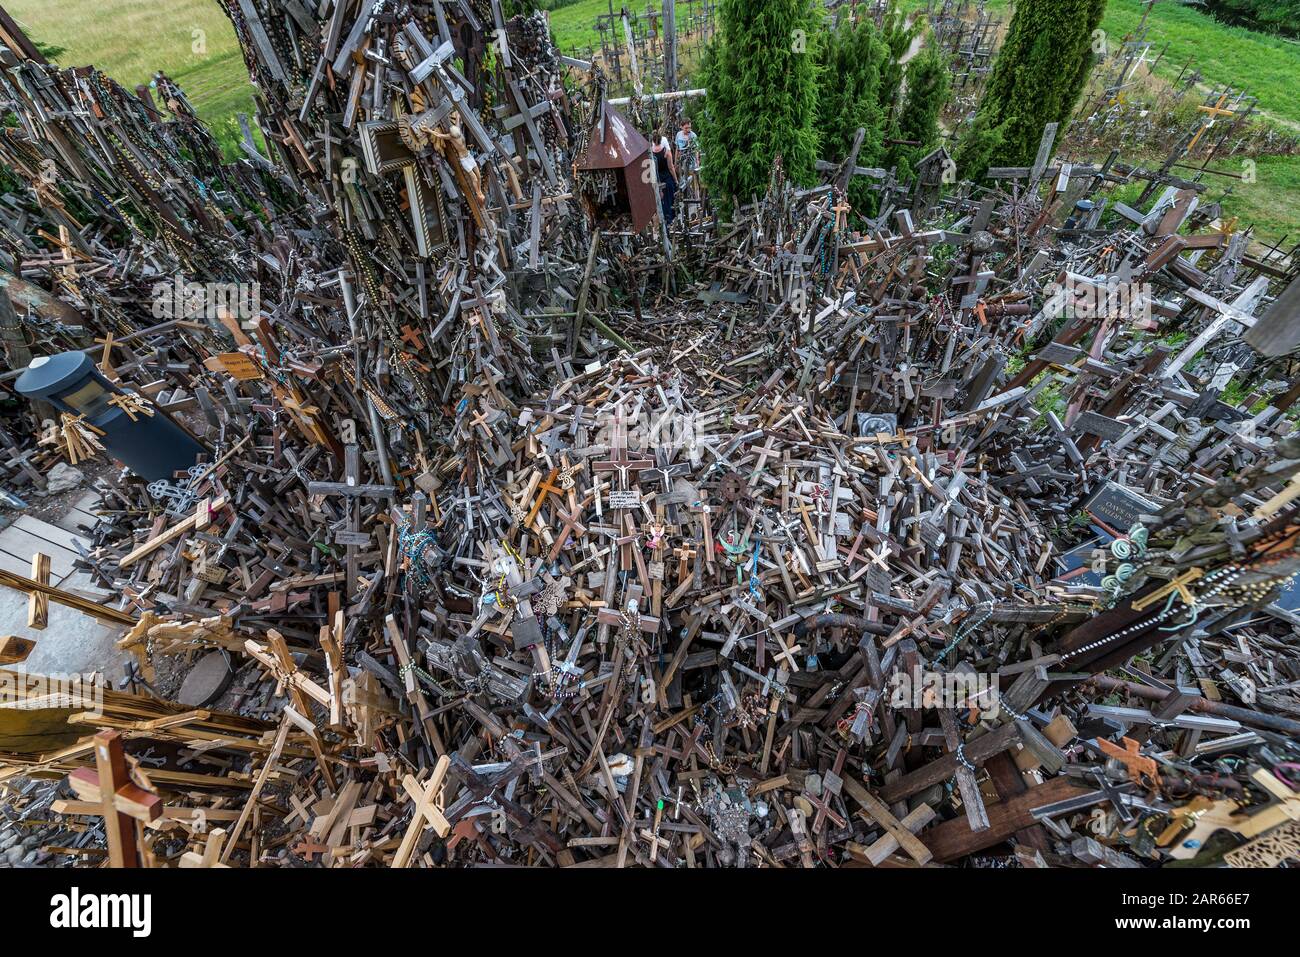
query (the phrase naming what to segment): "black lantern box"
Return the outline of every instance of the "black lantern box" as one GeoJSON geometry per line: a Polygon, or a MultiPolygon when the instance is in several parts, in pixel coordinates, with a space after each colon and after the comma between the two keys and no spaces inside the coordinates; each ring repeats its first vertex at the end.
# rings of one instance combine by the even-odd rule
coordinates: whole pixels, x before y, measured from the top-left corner
{"type": "Polygon", "coordinates": [[[147,481],[170,479],[176,472],[188,470],[207,449],[187,431],[157,407],[150,407],[153,414],[132,416],[115,397],[129,394],[104,377],[85,353],[74,351],[52,356],[35,358],[15,383],[17,392],[33,400],[43,400],[63,412],[82,417],[82,421],[102,433],[99,439],[108,453],[147,481]]]}

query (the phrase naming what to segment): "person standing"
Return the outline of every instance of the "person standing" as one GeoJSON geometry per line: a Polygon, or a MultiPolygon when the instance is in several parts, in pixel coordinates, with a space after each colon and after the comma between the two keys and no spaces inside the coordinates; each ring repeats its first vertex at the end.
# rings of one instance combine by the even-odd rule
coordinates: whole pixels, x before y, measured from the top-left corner
{"type": "Polygon", "coordinates": [[[659,183],[661,203],[661,211],[665,224],[670,226],[675,218],[675,199],[677,187],[677,171],[672,150],[667,136],[664,132],[653,145],[652,151],[656,167],[656,175],[659,183]]]}
{"type": "Polygon", "coordinates": [[[688,194],[692,192],[689,187],[694,180],[699,169],[699,156],[698,135],[692,130],[692,122],[689,118],[685,118],[681,121],[680,128],[675,137],[677,167],[683,179],[683,188],[688,194]]]}

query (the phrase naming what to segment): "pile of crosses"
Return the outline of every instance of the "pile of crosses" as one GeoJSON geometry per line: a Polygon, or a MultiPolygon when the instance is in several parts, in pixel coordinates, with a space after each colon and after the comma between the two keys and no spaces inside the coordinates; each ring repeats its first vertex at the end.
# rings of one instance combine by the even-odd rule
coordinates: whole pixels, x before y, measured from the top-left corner
{"type": "Polygon", "coordinates": [[[66,778],[71,791],[52,805],[69,827],[45,859],[153,866],[433,866],[499,862],[569,866],[1158,866],[1169,862],[1274,864],[1296,853],[1300,659],[1295,643],[1300,443],[1286,414],[1299,392],[1284,358],[1300,341],[1295,285],[1199,203],[1203,187],[1163,171],[1051,161],[1052,126],[1033,168],[992,170],[984,185],[946,183],[942,149],[921,163],[914,183],[831,156],[824,185],[799,190],[781,180],[670,269],[670,236],[644,219],[643,143],[618,111],[568,85],[540,15],[503,20],[498,2],[388,5],[244,0],[228,7],[260,94],[261,152],[249,127],[240,164],[168,144],[168,136],[208,142],[178,90],[163,81],[168,117],[92,72],[54,70],[13,42],[3,76],[22,131],[4,141],[32,185],[6,223],[29,242],[15,272],[32,290],[14,305],[24,328],[41,328],[42,310],[72,310],[84,328],[25,339],[30,349],[88,348],[136,416],[174,416],[204,449],[188,468],[149,483],[126,469],[108,476],[84,565],[111,603],[4,572],[3,583],[117,624],[134,661],[122,688],[79,687],[0,670],[0,694],[28,705],[22,727],[0,722],[0,788],[31,778],[66,778]],[[266,282],[255,318],[191,316],[161,329],[146,308],[149,283],[182,272],[205,282],[266,282]],[[675,297],[643,303],[647,272],[697,268],[675,297]],[[875,182],[876,215],[863,217],[843,197],[854,175],[875,182]],[[1107,203],[1106,190],[1134,179],[1149,185],[1136,207],[1107,203]],[[147,143],[179,165],[172,185],[140,161],[147,143]],[[53,260],[23,218],[61,239],[53,260]]]}

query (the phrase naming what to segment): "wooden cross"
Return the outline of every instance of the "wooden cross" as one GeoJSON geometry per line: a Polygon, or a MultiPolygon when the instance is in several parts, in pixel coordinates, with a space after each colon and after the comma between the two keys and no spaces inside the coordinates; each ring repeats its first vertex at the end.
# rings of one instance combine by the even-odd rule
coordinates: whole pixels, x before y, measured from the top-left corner
{"type": "Polygon", "coordinates": [[[678,475],[686,474],[689,470],[689,465],[683,464],[657,466],[648,470],[652,475],[660,481],[663,493],[671,493],[673,484],[673,479],[678,475]]]}
{"type": "Polygon", "coordinates": [[[853,778],[844,778],[843,785],[850,797],[860,805],[871,820],[878,824],[920,865],[928,864],[933,858],[933,852],[915,836],[910,823],[906,825],[895,818],[886,805],[853,778]]]}
{"type": "MultiPolygon", "coordinates": [[[[891,856],[901,846],[894,832],[887,832],[870,845],[859,850],[857,845],[851,844],[847,845],[850,855],[857,859],[861,857],[874,866],[878,866],[891,856]]],[[[914,835],[921,830],[937,816],[929,804],[921,804],[900,821],[896,822],[898,826],[914,835]]]]}
{"type": "Polygon", "coordinates": [[[838,827],[845,827],[848,822],[831,807],[830,803],[832,796],[824,787],[820,796],[815,796],[808,792],[805,793],[805,798],[817,809],[812,826],[813,834],[819,833],[828,816],[838,827]]]}
{"type": "Polygon", "coordinates": [[[445,754],[440,756],[428,781],[422,787],[413,775],[407,773],[402,782],[404,790],[414,803],[411,821],[391,864],[393,868],[408,868],[421,833],[430,826],[438,837],[445,838],[451,830],[451,825],[443,815],[439,798],[450,766],[450,758],[445,754]]]}
{"type": "MultiPolygon", "coordinates": [[[[633,585],[628,588],[628,597],[625,608],[627,614],[637,614],[639,630],[654,635],[659,629],[660,621],[658,617],[639,613],[642,590],[639,585],[633,585]]],[[[624,621],[624,613],[612,608],[600,608],[597,612],[597,621],[603,624],[621,627],[624,621]]]]}
{"type": "Polygon", "coordinates": [[[496,419],[496,410],[488,406],[483,406],[472,416],[469,424],[471,429],[476,427],[483,433],[485,440],[492,440],[492,433],[488,416],[492,415],[492,422],[496,419]]]}
{"type": "Polygon", "coordinates": [[[800,667],[794,662],[793,654],[802,650],[802,646],[798,644],[792,646],[788,646],[782,636],[777,632],[774,637],[783,651],[773,654],[774,660],[779,661],[784,660],[791,671],[798,672],[800,667]]]}
{"type": "Polygon", "coordinates": [[[938,713],[946,745],[950,752],[954,752],[959,759],[955,774],[962,800],[962,807],[972,832],[987,830],[991,827],[975,775],[972,762],[965,758],[963,739],[955,717],[951,711],[944,707],[939,707],[938,713]]]}
{"type": "MultiPolygon", "coordinates": [[[[202,853],[187,851],[181,855],[178,864],[179,868],[209,868],[228,869],[229,865],[219,862],[228,833],[224,828],[215,828],[207,835],[202,853]]],[[[328,851],[328,847],[322,850],[328,851]]]]}
{"type": "Polygon", "coordinates": [[[421,332],[408,325],[401,326],[401,341],[405,342],[415,347],[417,351],[425,351],[425,344],[421,332]]]}
{"type": "MultiPolygon", "coordinates": [[[[634,548],[639,540],[639,536],[630,515],[625,513],[622,520],[624,534],[619,535],[617,530],[606,532],[613,540],[619,549],[619,570],[626,572],[631,571],[634,566],[634,548]]],[[[638,551],[635,557],[640,557],[638,551]]]]}
{"type": "MultiPolygon", "coordinates": [[[[28,627],[43,630],[48,626],[49,598],[48,594],[33,589],[29,594],[28,615],[28,627]]],[[[37,551],[32,558],[32,580],[42,586],[46,587],[50,586],[51,562],[50,556],[37,551]]]]}
{"type": "Polygon", "coordinates": [[[560,520],[562,525],[548,554],[547,561],[554,562],[570,536],[571,533],[575,538],[586,534],[587,529],[580,521],[580,513],[569,513],[557,508],[556,515],[560,520]]]}
{"type": "Polygon", "coordinates": [[[867,548],[866,555],[872,563],[876,564],[883,570],[888,571],[888,566],[886,559],[891,553],[890,545],[886,542],[882,542],[879,553],[874,552],[867,548]]]}
{"type": "Polygon", "coordinates": [[[688,564],[698,553],[696,549],[692,548],[687,544],[674,548],[673,554],[679,561],[677,578],[680,581],[686,577],[688,569],[688,564]]]}
{"type": "Polygon", "coordinates": [[[551,469],[548,475],[538,484],[538,495],[526,517],[523,524],[526,529],[531,527],[547,496],[553,495],[562,500],[562,489],[552,484],[558,475],[559,469],[551,469]]]}
{"type": "Polygon", "coordinates": [[[919,378],[919,374],[915,368],[905,365],[899,369],[893,372],[891,378],[896,381],[901,381],[903,386],[906,399],[911,400],[916,398],[916,394],[913,388],[912,383],[913,379],[919,378]]]}
{"type": "Polygon", "coordinates": [[[620,418],[616,423],[612,449],[608,460],[595,463],[593,469],[599,472],[619,472],[621,486],[625,491],[629,485],[628,472],[650,469],[656,464],[650,459],[629,459],[625,431],[620,418]]]}
{"type": "Polygon", "coordinates": [[[1186,153],[1191,153],[1202,134],[1213,124],[1215,117],[1236,115],[1234,110],[1224,108],[1224,104],[1227,100],[1229,94],[1225,91],[1219,98],[1216,104],[1212,106],[1206,104],[1200,105],[1196,108],[1207,115],[1207,121],[1203,121],[1202,125],[1186,148],[1186,153]]]}
{"type": "Polygon", "coordinates": [[[1184,603],[1190,607],[1195,604],[1195,596],[1188,590],[1187,585],[1201,577],[1204,573],[1200,567],[1194,567],[1170,581],[1165,585],[1151,593],[1133,601],[1131,605],[1133,610],[1140,611],[1175,592],[1177,592],[1184,603]]]}
{"type": "Polygon", "coordinates": [[[660,844],[666,849],[671,844],[669,840],[658,835],[664,806],[663,800],[658,800],[656,807],[652,829],[641,829],[639,833],[649,844],[650,855],[652,860],[658,857],[660,844]]]}
{"type": "MultiPolygon", "coordinates": [[[[355,443],[344,447],[345,479],[344,483],[324,482],[308,482],[309,495],[340,495],[346,500],[346,512],[348,516],[348,531],[353,537],[360,534],[360,498],[393,498],[394,486],[360,484],[360,449],[355,443]]],[[[347,573],[344,583],[345,598],[351,598],[359,572],[357,545],[353,542],[346,545],[346,557],[347,573]]]]}
{"type": "Polygon", "coordinates": [[[129,393],[115,393],[108,399],[108,403],[122,410],[132,422],[138,421],[138,414],[153,416],[154,412],[153,407],[136,395],[129,393]]]}
{"type": "Polygon", "coordinates": [[[110,865],[117,868],[141,866],[136,821],[147,822],[158,820],[163,814],[162,800],[158,796],[135,785],[130,778],[123,746],[122,734],[115,730],[98,732],[94,738],[96,769],[83,768],[73,771],[68,778],[69,784],[81,800],[100,804],[105,822],[110,865]]]}
{"type": "MultiPolygon", "coordinates": [[[[301,673],[281,633],[274,629],[267,629],[267,643],[279,667],[272,670],[277,679],[277,691],[286,686],[295,711],[309,721],[313,713],[309,699],[309,687],[311,697],[330,710],[333,715],[341,703],[333,687],[327,690],[301,673]]],[[[314,734],[309,734],[309,742],[326,783],[332,789],[336,787],[335,781],[318,739],[314,734]]],[[[331,630],[326,626],[324,631],[331,630]]]]}
{"type": "Polygon", "coordinates": [[[1155,788],[1159,786],[1160,778],[1155,759],[1142,755],[1140,742],[1128,737],[1123,737],[1121,741],[1123,748],[1104,738],[1094,739],[1097,746],[1108,756],[1115,759],[1125,766],[1132,781],[1142,787],[1155,788]]]}
{"type": "Polygon", "coordinates": [[[701,500],[689,509],[700,515],[704,534],[704,555],[706,564],[712,568],[714,561],[714,548],[711,521],[711,507],[708,501],[707,491],[701,490],[701,500]]]}

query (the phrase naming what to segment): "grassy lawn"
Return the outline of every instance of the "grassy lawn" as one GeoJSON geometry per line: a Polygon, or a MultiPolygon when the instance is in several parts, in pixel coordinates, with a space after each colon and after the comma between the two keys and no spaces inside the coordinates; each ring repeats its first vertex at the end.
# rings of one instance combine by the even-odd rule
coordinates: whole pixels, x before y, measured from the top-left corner
{"type": "Polygon", "coordinates": [[[62,66],[94,65],[128,87],[147,82],[161,69],[179,83],[199,113],[233,156],[233,142],[238,138],[235,113],[253,113],[253,92],[232,26],[217,2],[206,0],[7,0],[6,9],[35,40],[65,49],[58,59],[62,66]]]}
{"type": "MultiPolygon", "coordinates": [[[[1295,77],[1300,74],[1300,44],[1224,24],[1195,9],[1172,2],[1157,3],[1148,18],[1147,38],[1155,53],[1166,50],[1156,73],[1174,79],[1190,59],[1208,87],[1243,89],[1258,99],[1258,108],[1277,120],[1300,122],[1300,102],[1294,94],[1295,77]]],[[[1222,202],[1226,215],[1238,217],[1243,224],[1254,223],[1256,236],[1272,243],[1288,235],[1293,243],[1300,228],[1300,156],[1270,156],[1257,159],[1255,183],[1234,182],[1222,177],[1207,176],[1210,199],[1218,198],[1230,184],[1233,192],[1222,202]]],[[[1102,25],[1113,48],[1140,23],[1142,8],[1140,0],[1110,0],[1102,25]]],[[[1240,158],[1210,164],[1212,169],[1236,173],[1244,172],[1240,158]]]]}
{"type": "MultiPolygon", "coordinates": [[[[598,16],[609,13],[609,0],[579,0],[581,1],[553,11],[549,14],[553,34],[557,44],[563,52],[568,53],[576,49],[599,45],[599,35],[595,28],[595,21],[598,16]]],[[[622,4],[615,4],[615,13],[621,8],[622,4]]],[[[629,5],[629,9],[641,9],[634,4],[629,5]]]]}
{"type": "MultiPolygon", "coordinates": [[[[1157,72],[1171,77],[1176,76],[1190,57],[1210,86],[1230,85],[1258,98],[1258,107],[1276,116],[1300,122],[1300,99],[1296,95],[1296,79],[1300,72],[1300,43],[1224,24],[1193,8],[1166,0],[1157,4],[1148,19],[1148,39],[1157,53],[1168,43],[1168,48],[1157,72]]],[[[1143,5],[1137,0],[1111,0],[1102,24],[1113,46],[1138,25],[1143,5]]]]}
{"type": "MultiPolygon", "coordinates": [[[[1300,75],[1300,43],[1223,24],[1195,9],[1170,0],[1160,0],[1150,12],[1146,39],[1152,46],[1151,58],[1165,50],[1155,73],[1172,81],[1192,58],[1192,67],[1199,70],[1207,87],[1243,89],[1258,100],[1257,109],[1286,124],[1300,122],[1300,98],[1295,95],[1296,77],[1300,75]]],[[[1271,243],[1289,235],[1291,244],[1300,238],[1300,156],[1275,156],[1258,158],[1255,183],[1245,183],[1221,177],[1205,176],[1210,185],[1206,197],[1217,201],[1230,185],[1233,192],[1223,200],[1225,215],[1239,217],[1242,226],[1254,223],[1256,236],[1271,243]]],[[[1145,4],[1140,0],[1110,0],[1101,25],[1112,51],[1139,25],[1145,4]]],[[[1007,0],[988,0],[987,5],[1006,23],[1010,19],[1012,3],[1007,0]]],[[[1211,163],[1211,169],[1241,174],[1240,158],[1211,163]]],[[[924,8],[922,0],[901,0],[900,6],[910,11],[924,8]]],[[[1125,155],[1126,160],[1141,162],[1144,157],[1125,155]]],[[[1187,176],[1195,175],[1191,170],[1175,171],[1187,176]]]]}
{"type": "MultiPolygon", "coordinates": [[[[1171,2],[1158,2],[1148,18],[1147,38],[1156,53],[1168,46],[1156,73],[1173,79],[1190,59],[1208,87],[1243,89],[1258,100],[1257,108],[1274,117],[1292,123],[1300,122],[1300,97],[1296,96],[1296,79],[1300,74],[1300,43],[1223,24],[1196,9],[1171,2]]],[[[1257,236],[1272,243],[1287,235],[1294,244],[1300,231],[1300,156],[1261,157],[1257,162],[1257,181],[1253,184],[1237,182],[1224,203],[1225,212],[1255,226],[1257,236]]],[[[1115,45],[1140,22],[1142,5],[1138,0],[1110,0],[1102,25],[1115,45]]],[[[1214,162],[1212,168],[1241,174],[1240,161],[1214,162]]],[[[1214,185],[1209,194],[1213,198],[1220,196],[1220,185],[1233,182],[1219,177],[1207,177],[1214,185]]]]}

